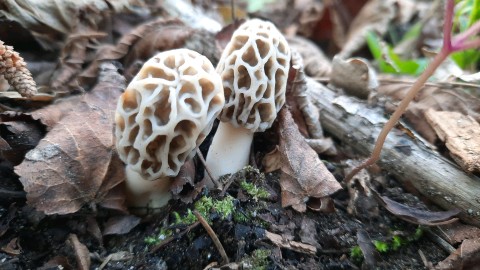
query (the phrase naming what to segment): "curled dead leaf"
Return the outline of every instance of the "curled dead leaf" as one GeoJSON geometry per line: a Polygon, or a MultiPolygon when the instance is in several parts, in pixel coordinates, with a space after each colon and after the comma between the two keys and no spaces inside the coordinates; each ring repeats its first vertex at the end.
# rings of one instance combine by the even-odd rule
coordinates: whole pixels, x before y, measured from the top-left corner
{"type": "Polygon", "coordinates": [[[108,202],[108,196],[124,179],[123,164],[118,157],[114,149],[113,124],[113,118],[117,100],[125,86],[125,81],[117,72],[117,68],[110,64],[105,64],[99,77],[100,81],[92,91],[85,95],[72,111],[58,122],[33,150],[27,153],[24,161],[14,169],[19,176],[27,195],[27,202],[38,210],[50,214],[65,214],[77,212],[84,204],[108,202]]]}
{"type": "Polygon", "coordinates": [[[280,183],[282,191],[282,207],[292,206],[296,210],[300,212],[306,211],[306,203],[310,197],[319,198],[325,197],[331,195],[342,188],[334,177],[323,164],[314,150],[310,148],[296,126],[288,109],[284,107],[279,114],[279,132],[280,140],[279,151],[281,155],[281,172],[280,183]]]}
{"type": "Polygon", "coordinates": [[[433,226],[451,223],[459,219],[454,217],[461,212],[459,209],[455,209],[446,211],[441,211],[435,212],[426,210],[422,210],[410,207],[404,204],[399,203],[385,196],[381,196],[378,192],[373,189],[370,189],[373,193],[378,202],[383,206],[391,213],[400,218],[406,221],[416,224],[424,225],[433,226]]]}

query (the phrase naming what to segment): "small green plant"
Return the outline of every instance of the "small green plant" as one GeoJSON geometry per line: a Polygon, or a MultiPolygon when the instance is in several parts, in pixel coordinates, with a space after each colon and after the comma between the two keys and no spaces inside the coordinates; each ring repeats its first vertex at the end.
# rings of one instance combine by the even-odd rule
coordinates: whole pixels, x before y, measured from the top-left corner
{"type": "Polygon", "coordinates": [[[257,201],[260,199],[265,199],[269,197],[270,195],[268,191],[255,185],[255,184],[247,182],[244,180],[240,183],[240,187],[244,190],[256,201],[257,201]]]}
{"type": "Polygon", "coordinates": [[[398,235],[394,235],[392,238],[392,245],[391,243],[392,250],[396,251],[397,250],[402,246],[406,244],[406,242],[402,237],[398,235]]]}
{"type": "Polygon", "coordinates": [[[233,197],[228,195],[222,200],[215,200],[212,208],[220,215],[221,219],[226,219],[232,215],[235,209],[234,201],[233,197]]]}
{"type": "Polygon", "coordinates": [[[151,245],[155,245],[160,243],[160,242],[164,240],[168,237],[172,235],[172,231],[168,229],[164,229],[162,228],[159,233],[155,236],[150,236],[145,238],[144,241],[146,244],[151,245]]]}
{"type": "Polygon", "coordinates": [[[355,262],[361,262],[363,259],[363,253],[360,247],[358,246],[353,246],[350,251],[350,255],[351,259],[355,262]]]}
{"type": "Polygon", "coordinates": [[[373,243],[377,251],[381,253],[385,253],[388,252],[389,248],[389,247],[388,243],[382,241],[376,240],[374,240],[373,243]]]}
{"type": "Polygon", "coordinates": [[[195,208],[203,217],[208,218],[211,208],[212,210],[213,204],[213,200],[211,197],[203,196],[197,202],[196,201],[194,206],[195,208]]]}
{"type": "Polygon", "coordinates": [[[267,269],[269,262],[267,257],[271,255],[271,251],[266,249],[257,249],[253,251],[251,255],[244,258],[243,261],[245,268],[256,270],[263,270],[267,269]]]}
{"type": "Polygon", "coordinates": [[[198,220],[190,209],[187,209],[187,213],[186,215],[182,217],[178,212],[173,212],[174,220],[175,218],[174,224],[181,224],[188,225],[192,224],[198,220]]]}

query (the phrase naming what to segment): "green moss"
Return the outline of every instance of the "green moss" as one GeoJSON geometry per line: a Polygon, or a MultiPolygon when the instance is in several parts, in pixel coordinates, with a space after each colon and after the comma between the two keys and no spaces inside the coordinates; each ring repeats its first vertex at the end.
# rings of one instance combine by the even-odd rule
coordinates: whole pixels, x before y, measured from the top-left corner
{"type": "Polygon", "coordinates": [[[263,270],[267,269],[269,263],[268,259],[268,255],[269,257],[272,251],[265,249],[257,249],[253,251],[251,255],[244,258],[243,260],[244,268],[246,269],[263,270]]]}
{"type": "Polygon", "coordinates": [[[389,248],[389,247],[388,243],[382,241],[376,240],[374,240],[373,243],[377,251],[381,253],[385,253],[388,252],[389,248]]]}
{"type": "Polygon", "coordinates": [[[203,196],[197,202],[196,201],[194,206],[195,208],[203,217],[208,218],[210,212],[213,206],[213,200],[211,197],[203,196]]]}
{"type": "Polygon", "coordinates": [[[270,195],[268,191],[262,188],[257,187],[255,184],[246,182],[244,179],[240,184],[240,187],[250,195],[256,201],[258,201],[260,199],[265,199],[269,197],[270,195]]]}
{"type": "Polygon", "coordinates": [[[228,195],[222,200],[215,200],[213,203],[213,209],[220,215],[221,219],[226,219],[231,216],[234,212],[235,208],[234,202],[234,198],[233,197],[228,195]]]}
{"type": "Polygon", "coordinates": [[[350,252],[350,256],[353,261],[357,263],[361,262],[363,259],[363,253],[359,246],[355,246],[351,248],[350,252]]]}
{"type": "Polygon", "coordinates": [[[158,234],[154,236],[145,237],[144,242],[149,245],[154,245],[158,244],[162,241],[166,239],[168,237],[172,235],[172,231],[168,229],[164,229],[162,228],[158,234]]]}

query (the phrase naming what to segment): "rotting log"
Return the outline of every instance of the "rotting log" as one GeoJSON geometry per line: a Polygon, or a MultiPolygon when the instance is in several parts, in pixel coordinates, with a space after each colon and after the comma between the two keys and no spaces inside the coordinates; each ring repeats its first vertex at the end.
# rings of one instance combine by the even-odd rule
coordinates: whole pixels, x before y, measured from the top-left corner
{"type": "MultiPolygon", "coordinates": [[[[431,201],[445,209],[461,209],[460,219],[465,222],[480,227],[480,178],[465,173],[455,164],[440,155],[437,151],[430,148],[420,140],[412,138],[394,129],[388,136],[382,151],[381,157],[378,164],[396,179],[405,186],[412,186],[431,201]]],[[[373,149],[375,141],[383,125],[387,121],[381,108],[375,108],[368,106],[366,102],[352,97],[337,95],[333,91],[312,79],[307,77],[307,93],[313,103],[320,111],[320,120],[324,130],[351,147],[365,158],[369,155],[373,149]]]]}

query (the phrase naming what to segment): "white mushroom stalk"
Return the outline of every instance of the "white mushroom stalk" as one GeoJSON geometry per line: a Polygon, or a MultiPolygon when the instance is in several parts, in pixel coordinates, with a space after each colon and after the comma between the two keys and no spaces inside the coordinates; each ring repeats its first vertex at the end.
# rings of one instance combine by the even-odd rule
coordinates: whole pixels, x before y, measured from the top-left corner
{"type": "Polygon", "coordinates": [[[224,96],[220,77],[208,59],[194,51],[183,49],[161,52],[146,62],[121,96],[117,106],[115,121],[116,147],[120,158],[126,165],[126,189],[128,206],[139,209],[146,209],[153,210],[163,207],[171,197],[170,190],[171,183],[186,160],[192,158],[195,154],[195,150],[202,142],[211,129],[215,118],[217,117],[224,105],[224,96]]]}
{"type": "Polygon", "coordinates": [[[254,132],[262,132],[271,127],[279,111],[285,102],[285,93],[291,56],[287,41],[277,28],[271,23],[257,19],[253,19],[244,23],[234,32],[231,40],[226,47],[217,66],[217,72],[222,76],[225,98],[225,105],[219,117],[221,121],[214,137],[207,156],[206,164],[215,178],[227,174],[234,173],[248,165],[249,155],[254,132]]]}

